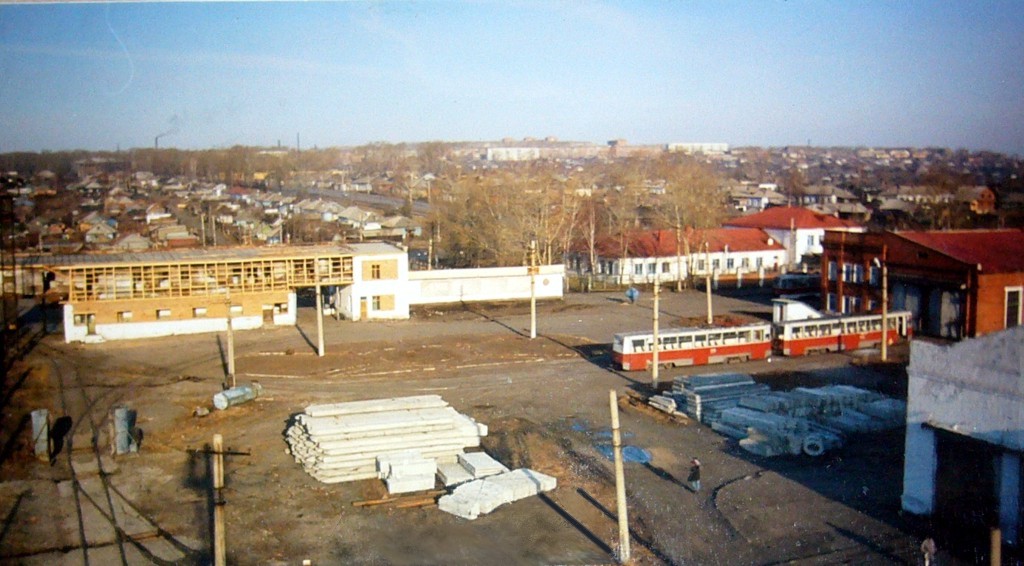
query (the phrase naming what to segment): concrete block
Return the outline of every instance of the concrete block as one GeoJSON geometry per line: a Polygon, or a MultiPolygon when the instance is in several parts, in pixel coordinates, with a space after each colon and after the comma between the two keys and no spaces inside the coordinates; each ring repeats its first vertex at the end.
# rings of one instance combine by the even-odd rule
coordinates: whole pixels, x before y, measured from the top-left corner
{"type": "Polygon", "coordinates": [[[460,464],[455,461],[450,463],[438,463],[437,468],[437,475],[439,480],[447,487],[458,485],[474,480],[474,476],[460,464]]]}
{"type": "Polygon", "coordinates": [[[429,475],[411,476],[391,476],[385,480],[389,494],[395,494],[406,493],[429,490],[434,488],[436,483],[435,474],[431,472],[429,475]]]}
{"type": "Polygon", "coordinates": [[[508,471],[508,468],[484,452],[473,452],[458,455],[459,463],[476,478],[480,478],[508,471]]]}

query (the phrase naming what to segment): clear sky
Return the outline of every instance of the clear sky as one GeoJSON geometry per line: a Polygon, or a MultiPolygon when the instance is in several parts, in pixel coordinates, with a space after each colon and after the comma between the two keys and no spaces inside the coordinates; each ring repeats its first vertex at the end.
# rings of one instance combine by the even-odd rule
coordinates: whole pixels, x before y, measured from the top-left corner
{"type": "Polygon", "coordinates": [[[943,146],[1024,154],[1024,5],[1018,1],[772,1],[600,2],[531,1],[65,4],[0,5],[0,151],[151,147],[160,133],[160,146],[198,149],[245,145],[295,145],[299,133],[302,147],[438,140],[455,141],[554,136],[560,139],[599,142],[622,137],[631,143],[720,142],[741,145],[943,146]]]}

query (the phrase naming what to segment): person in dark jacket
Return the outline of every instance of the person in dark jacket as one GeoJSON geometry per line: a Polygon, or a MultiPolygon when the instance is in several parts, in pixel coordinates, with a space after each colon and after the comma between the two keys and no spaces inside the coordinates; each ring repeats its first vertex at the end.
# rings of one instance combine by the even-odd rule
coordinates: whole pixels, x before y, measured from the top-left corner
{"type": "Polygon", "coordinates": [[[701,484],[701,462],[696,458],[694,458],[691,463],[690,474],[689,472],[688,481],[692,491],[697,492],[700,490],[701,484]]]}

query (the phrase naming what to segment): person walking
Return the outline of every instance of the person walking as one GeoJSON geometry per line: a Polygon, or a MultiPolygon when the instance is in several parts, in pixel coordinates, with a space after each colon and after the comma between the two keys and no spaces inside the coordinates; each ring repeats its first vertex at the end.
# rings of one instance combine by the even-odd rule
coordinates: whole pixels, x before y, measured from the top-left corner
{"type": "Polygon", "coordinates": [[[701,489],[701,463],[697,458],[693,458],[691,462],[691,466],[688,480],[691,490],[696,493],[701,489]]]}

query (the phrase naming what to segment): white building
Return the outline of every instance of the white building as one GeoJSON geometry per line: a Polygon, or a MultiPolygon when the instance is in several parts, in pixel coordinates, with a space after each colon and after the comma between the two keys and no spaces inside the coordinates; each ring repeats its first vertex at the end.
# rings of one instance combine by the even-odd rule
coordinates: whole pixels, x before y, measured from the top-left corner
{"type": "Polygon", "coordinates": [[[728,228],[757,228],[763,230],[786,247],[787,255],[794,265],[806,262],[822,254],[825,230],[844,230],[858,232],[864,232],[864,228],[854,222],[815,212],[805,207],[771,207],[758,213],[729,220],[722,224],[728,228]]]}
{"type": "Polygon", "coordinates": [[[1024,327],[1019,327],[950,345],[935,344],[916,340],[912,343],[909,376],[904,485],[901,508],[913,514],[934,516],[958,529],[977,530],[978,536],[985,537],[990,526],[998,525],[1007,544],[1018,544],[1021,540],[1022,500],[1022,452],[1024,448],[1024,327]]]}

